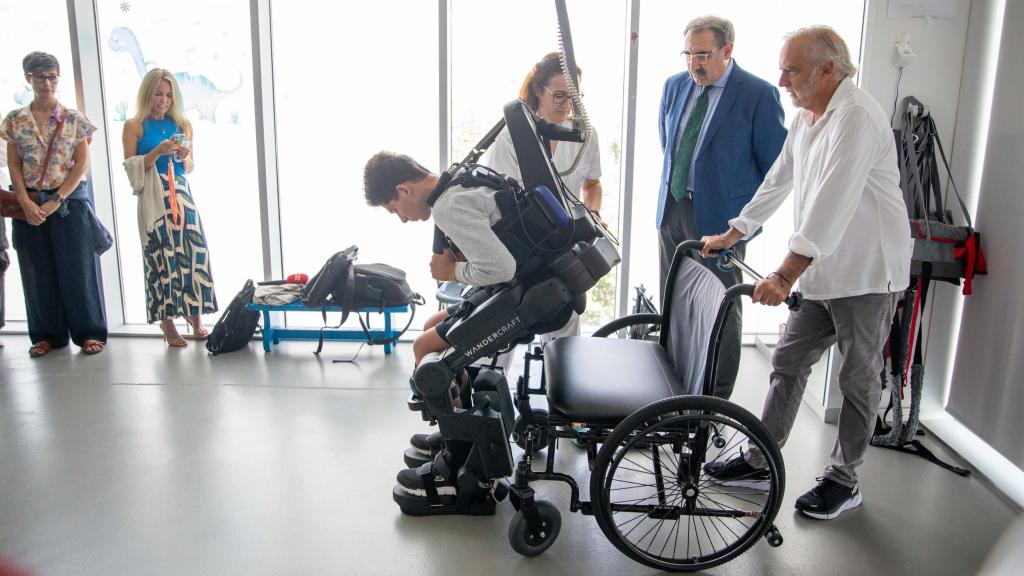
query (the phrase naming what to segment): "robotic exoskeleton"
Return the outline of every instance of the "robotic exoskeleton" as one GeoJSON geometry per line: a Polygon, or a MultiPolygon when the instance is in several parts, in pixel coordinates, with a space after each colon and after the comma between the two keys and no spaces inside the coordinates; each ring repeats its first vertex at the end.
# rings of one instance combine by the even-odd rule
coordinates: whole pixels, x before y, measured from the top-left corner
{"type": "MultiPolygon", "coordinates": [[[[442,174],[430,203],[454,185],[493,187],[502,217],[492,228],[517,261],[514,281],[470,292],[441,333],[451,348],[423,358],[415,372],[410,408],[438,425],[443,444],[421,461],[406,459],[411,468],[402,471],[392,496],[406,515],[493,514],[497,502],[508,498],[516,509],[508,534],[513,549],[528,557],[540,554],[554,543],[561,525],[559,508],[536,498],[531,481],[559,481],[570,487],[569,510],[595,516],[603,532],[624,554],[645,565],[672,571],[701,571],[731,560],[764,537],[773,547],[783,542],[773,523],[784,492],[785,472],[779,448],[757,418],[744,409],[713,396],[723,322],[738,297],[752,295],[751,285],[725,286],[690,254],[701,246],[693,241],[678,246],[668,277],[661,314],[636,314],[615,320],[589,337],[565,337],[527,352],[524,374],[516,382],[514,398],[502,372],[473,365],[563,325],[573,311],[583,313],[586,293],[619,262],[618,252],[604,229],[565,188],[548,154],[550,139],[589,140],[585,130],[569,130],[539,121],[519,100],[504,106],[504,117],[463,161],[442,174]],[[522,176],[521,184],[474,163],[506,125],[510,133],[522,176]],[[581,500],[577,480],[553,469],[560,438],[585,449],[590,469],[590,501],[581,500]],[[746,452],[757,451],[766,466],[755,482],[720,483],[708,471],[746,452]],[[466,370],[472,377],[457,406],[450,391],[466,370]],[[539,386],[531,386],[531,362],[543,361],[539,386]],[[547,449],[545,468],[534,470],[534,455],[547,449]],[[412,474],[421,489],[411,493],[401,481],[412,474]],[[531,396],[545,396],[548,410],[531,407],[531,396]],[[523,450],[517,464],[513,458],[512,441],[523,450]],[[643,334],[642,339],[617,338],[626,334],[643,334]]],[[[570,48],[562,64],[576,104],[579,100],[570,48]]],[[[565,24],[563,1],[556,0],[560,24],[565,24]]],[[[566,25],[561,39],[571,47],[566,25]]],[[[435,235],[435,253],[445,240],[435,235]]]]}

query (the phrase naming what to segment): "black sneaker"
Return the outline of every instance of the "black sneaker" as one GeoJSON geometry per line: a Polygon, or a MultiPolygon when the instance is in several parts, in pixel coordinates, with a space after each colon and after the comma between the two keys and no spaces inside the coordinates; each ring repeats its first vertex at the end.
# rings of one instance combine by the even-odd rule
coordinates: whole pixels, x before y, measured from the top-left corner
{"type": "Polygon", "coordinates": [[[823,520],[830,520],[836,518],[843,512],[859,506],[862,502],[862,497],[857,486],[847,487],[827,478],[820,478],[817,486],[797,499],[795,509],[812,518],[823,520]]]}
{"type": "MultiPolygon", "coordinates": [[[[397,476],[397,481],[400,487],[412,496],[427,497],[427,493],[420,473],[420,469],[407,468],[400,471],[397,476]]],[[[439,496],[456,496],[456,486],[441,476],[436,475],[433,477],[436,489],[439,496]]],[[[423,466],[432,466],[432,464],[427,464],[423,466]]]]}
{"type": "Polygon", "coordinates": [[[410,444],[413,448],[422,453],[428,455],[432,455],[444,447],[444,443],[443,438],[440,432],[436,432],[428,434],[414,434],[410,439],[410,444]]]}
{"type": "Polygon", "coordinates": [[[742,452],[725,461],[718,461],[709,463],[704,466],[704,471],[714,483],[725,486],[745,488],[767,492],[770,486],[770,476],[768,470],[755,468],[746,461],[742,452]]]}

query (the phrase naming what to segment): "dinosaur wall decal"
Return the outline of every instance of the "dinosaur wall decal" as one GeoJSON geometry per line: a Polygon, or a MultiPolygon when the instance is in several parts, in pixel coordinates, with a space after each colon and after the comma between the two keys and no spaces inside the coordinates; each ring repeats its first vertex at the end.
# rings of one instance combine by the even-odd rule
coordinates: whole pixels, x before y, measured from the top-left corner
{"type": "MultiPolygon", "coordinates": [[[[194,75],[188,72],[176,72],[174,75],[182,94],[182,105],[185,110],[196,109],[202,119],[212,123],[216,122],[216,109],[219,103],[224,97],[237,91],[243,85],[240,77],[238,85],[229,90],[219,90],[213,82],[203,75],[194,75]]],[[[127,53],[132,59],[140,78],[144,77],[148,70],[156,66],[154,62],[144,60],[140,45],[137,38],[132,30],[123,26],[118,26],[113,29],[107,43],[108,47],[115,53],[127,53]]]]}

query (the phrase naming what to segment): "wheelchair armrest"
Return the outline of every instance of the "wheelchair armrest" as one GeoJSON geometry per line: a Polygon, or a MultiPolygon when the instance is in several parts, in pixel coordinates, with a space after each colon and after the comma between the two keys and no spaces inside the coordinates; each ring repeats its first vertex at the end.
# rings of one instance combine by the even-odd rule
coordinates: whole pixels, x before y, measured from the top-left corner
{"type": "Polygon", "coordinates": [[[643,324],[660,326],[662,322],[662,314],[642,313],[640,314],[633,314],[621,317],[614,320],[603,326],[593,333],[593,337],[606,337],[613,333],[633,325],[639,325],[643,324]]]}

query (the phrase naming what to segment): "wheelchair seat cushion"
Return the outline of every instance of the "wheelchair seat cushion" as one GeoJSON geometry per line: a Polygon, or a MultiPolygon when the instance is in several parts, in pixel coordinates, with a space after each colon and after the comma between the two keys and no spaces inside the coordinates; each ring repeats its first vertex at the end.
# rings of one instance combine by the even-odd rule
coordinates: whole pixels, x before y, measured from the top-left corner
{"type": "Polygon", "coordinates": [[[549,409],[573,422],[614,425],[638,409],[658,400],[687,393],[676,375],[665,351],[658,343],[640,340],[581,337],[567,337],[550,342],[544,349],[544,367],[549,409]]]}

